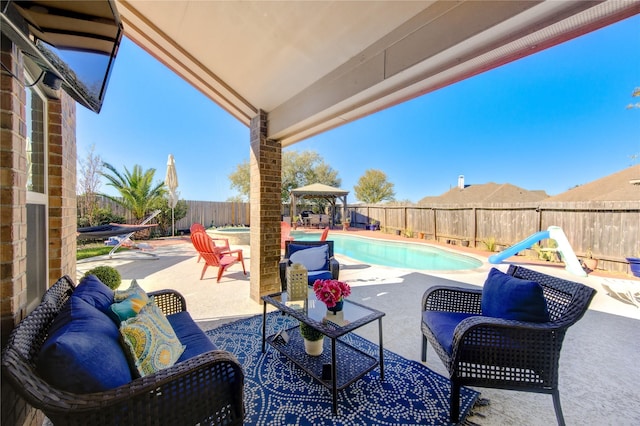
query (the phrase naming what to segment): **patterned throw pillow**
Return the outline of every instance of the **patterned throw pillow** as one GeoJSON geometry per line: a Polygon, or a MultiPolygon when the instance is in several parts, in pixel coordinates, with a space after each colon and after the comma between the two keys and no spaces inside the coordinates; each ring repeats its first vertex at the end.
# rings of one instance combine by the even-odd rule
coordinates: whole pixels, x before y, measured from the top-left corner
{"type": "Polygon", "coordinates": [[[129,359],[141,376],[145,376],[174,365],[186,348],[179,340],[169,322],[158,306],[151,302],[143,307],[138,315],[121,323],[120,332],[125,350],[129,359]]]}
{"type": "Polygon", "coordinates": [[[119,290],[115,291],[113,300],[116,302],[120,302],[130,297],[134,296],[145,301],[145,304],[149,302],[148,296],[142,287],[141,287],[134,278],[131,283],[129,288],[125,290],[119,290]]]}
{"type": "Polygon", "coordinates": [[[147,303],[152,303],[153,298],[143,297],[137,294],[131,296],[120,302],[113,303],[110,308],[109,316],[115,321],[118,326],[123,321],[124,321],[137,315],[147,303]]]}

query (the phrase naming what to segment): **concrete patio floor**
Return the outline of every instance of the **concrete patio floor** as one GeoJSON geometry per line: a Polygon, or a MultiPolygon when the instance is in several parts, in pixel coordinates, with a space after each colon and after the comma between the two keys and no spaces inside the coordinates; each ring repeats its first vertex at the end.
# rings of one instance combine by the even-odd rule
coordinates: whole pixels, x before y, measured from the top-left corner
{"type": "MultiPolygon", "coordinates": [[[[640,347],[640,308],[607,295],[600,283],[606,276],[602,274],[582,278],[568,273],[558,264],[550,266],[522,258],[514,257],[509,261],[552,275],[586,284],[598,290],[589,310],[582,319],[567,331],[560,361],[560,395],[565,420],[568,425],[640,425],[640,369],[638,365],[638,354],[640,347]]],[[[151,241],[158,259],[154,260],[135,252],[119,252],[111,259],[100,257],[78,262],[78,279],[90,268],[100,265],[113,265],[122,275],[124,289],[134,278],[147,291],[170,288],[184,294],[190,314],[205,329],[238,318],[262,313],[263,306],[249,298],[249,266],[251,259],[250,246],[231,246],[243,249],[248,276],[243,276],[241,265],[235,264],[216,284],[216,268],[209,268],[203,280],[199,279],[202,267],[188,238],[176,237],[160,241],[151,241]]],[[[385,348],[409,359],[420,361],[421,341],[420,322],[422,293],[431,286],[451,280],[453,285],[481,286],[491,266],[487,261],[487,256],[472,250],[463,251],[483,261],[482,267],[470,271],[435,273],[363,264],[342,256],[336,256],[341,265],[340,279],[352,285],[351,299],[384,312],[383,327],[385,348]]],[[[479,425],[547,425],[556,423],[551,395],[492,389],[476,388],[490,404],[477,410],[480,414],[469,419],[479,425]]],[[[446,371],[433,349],[429,346],[426,366],[446,377],[446,371]]],[[[357,333],[377,343],[377,328],[375,324],[362,327],[357,333]]],[[[506,272],[508,262],[496,267],[506,272]]],[[[618,279],[633,279],[627,276],[617,276],[618,279]]]]}

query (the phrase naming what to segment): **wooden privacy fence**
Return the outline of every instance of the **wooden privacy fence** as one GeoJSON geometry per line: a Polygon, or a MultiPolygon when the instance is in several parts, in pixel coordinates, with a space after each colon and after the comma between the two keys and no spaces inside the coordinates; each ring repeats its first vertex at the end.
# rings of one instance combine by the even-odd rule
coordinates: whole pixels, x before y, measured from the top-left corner
{"type": "MultiPolygon", "coordinates": [[[[629,266],[625,257],[640,256],[640,200],[621,202],[496,203],[453,205],[357,205],[347,206],[352,226],[364,225],[376,219],[383,231],[391,233],[398,231],[408,236],[484,248],[487,241],[494,241],[498,251],[510,246],[539,231],[545,230],[550,226],[558,226],[563,229],[577,257],[585,257],[588,250],[599,260],[598,269],[629,273],[629,266]]],[[[250,203],[196,201],[186,200],[188,208],[186,217],[176,222],[176,231],[189,229],[192,223],[198,222],[206,226],[225,226],[250,225],[250,203]]],[[[104,198],[99,205],[132,220],[131,215],[119,206],[104,198]]],[[[341,221],[342,217],[337,217],[336,222],[341,221]]]]}
{"type": "Polygon", "coordinates": [[[497,250],[501,250],[551,226],[558,226],[563,229],[577,257],[585,257],[588,250],[599,260],[598,269],[629,273],[629,267],[625,258],[640,255],[640,200],[637,202],[594,202],[518,203],[410,206],[350,206],[348,210],[352,221],[352,225],[365,224],[373,220],[378,221],[382,230],[389,232],[399,231],[404,235],[475,247],[485,247],[484,242],[494,241],[497,250]]]}

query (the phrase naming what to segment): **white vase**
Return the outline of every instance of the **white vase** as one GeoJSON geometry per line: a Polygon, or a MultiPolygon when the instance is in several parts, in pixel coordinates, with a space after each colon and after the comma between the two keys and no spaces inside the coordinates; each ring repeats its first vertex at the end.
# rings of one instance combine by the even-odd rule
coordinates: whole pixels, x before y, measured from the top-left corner
{"type": "Polygon", "coordinates": [[[323,351],[323,347],[324,337],[323,337],[316,341],[312,341],[305,339],[304,340],[304,344],[306,353],[311,356],[317,356],[321,355],[323,351]]]}

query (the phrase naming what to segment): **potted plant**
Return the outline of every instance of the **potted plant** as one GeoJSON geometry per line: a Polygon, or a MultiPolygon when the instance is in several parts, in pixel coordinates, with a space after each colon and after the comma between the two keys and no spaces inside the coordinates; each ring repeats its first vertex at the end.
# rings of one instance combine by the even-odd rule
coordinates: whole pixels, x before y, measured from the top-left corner
{"type": "Polygon", "coordinates": [[[373,219],[372,219],[369,224],[368,227],[369,230],[374,231],[378,229],[379,223],[377,220],[373,219]]]}
{"type": "Polygon", "coordinates": [[[593,257],[591,248],[588,248],[586,253],[585,255],[585,259],[583,259],[583,263],[585,267],[592,271],[596,269],[598,263],[598,259],[594,259],[593,257]]]}
{"type": "Polygon", "coordinates": [[[637,255],[639,256],[631,257],[627,257],[626,259],[629,263],[631,272],[634,276],[639,277],[640,277],[640,254],[637,255]]]}
{"type": "Polygon", "coordinates": [[[304,340],[305,351],[308,355],[313,356],[317,356],[321,355],[323,351],[324,335],[320,332],[312,327],[300,321],[300,328],[299,326],[300,333],[304,340]]]}

